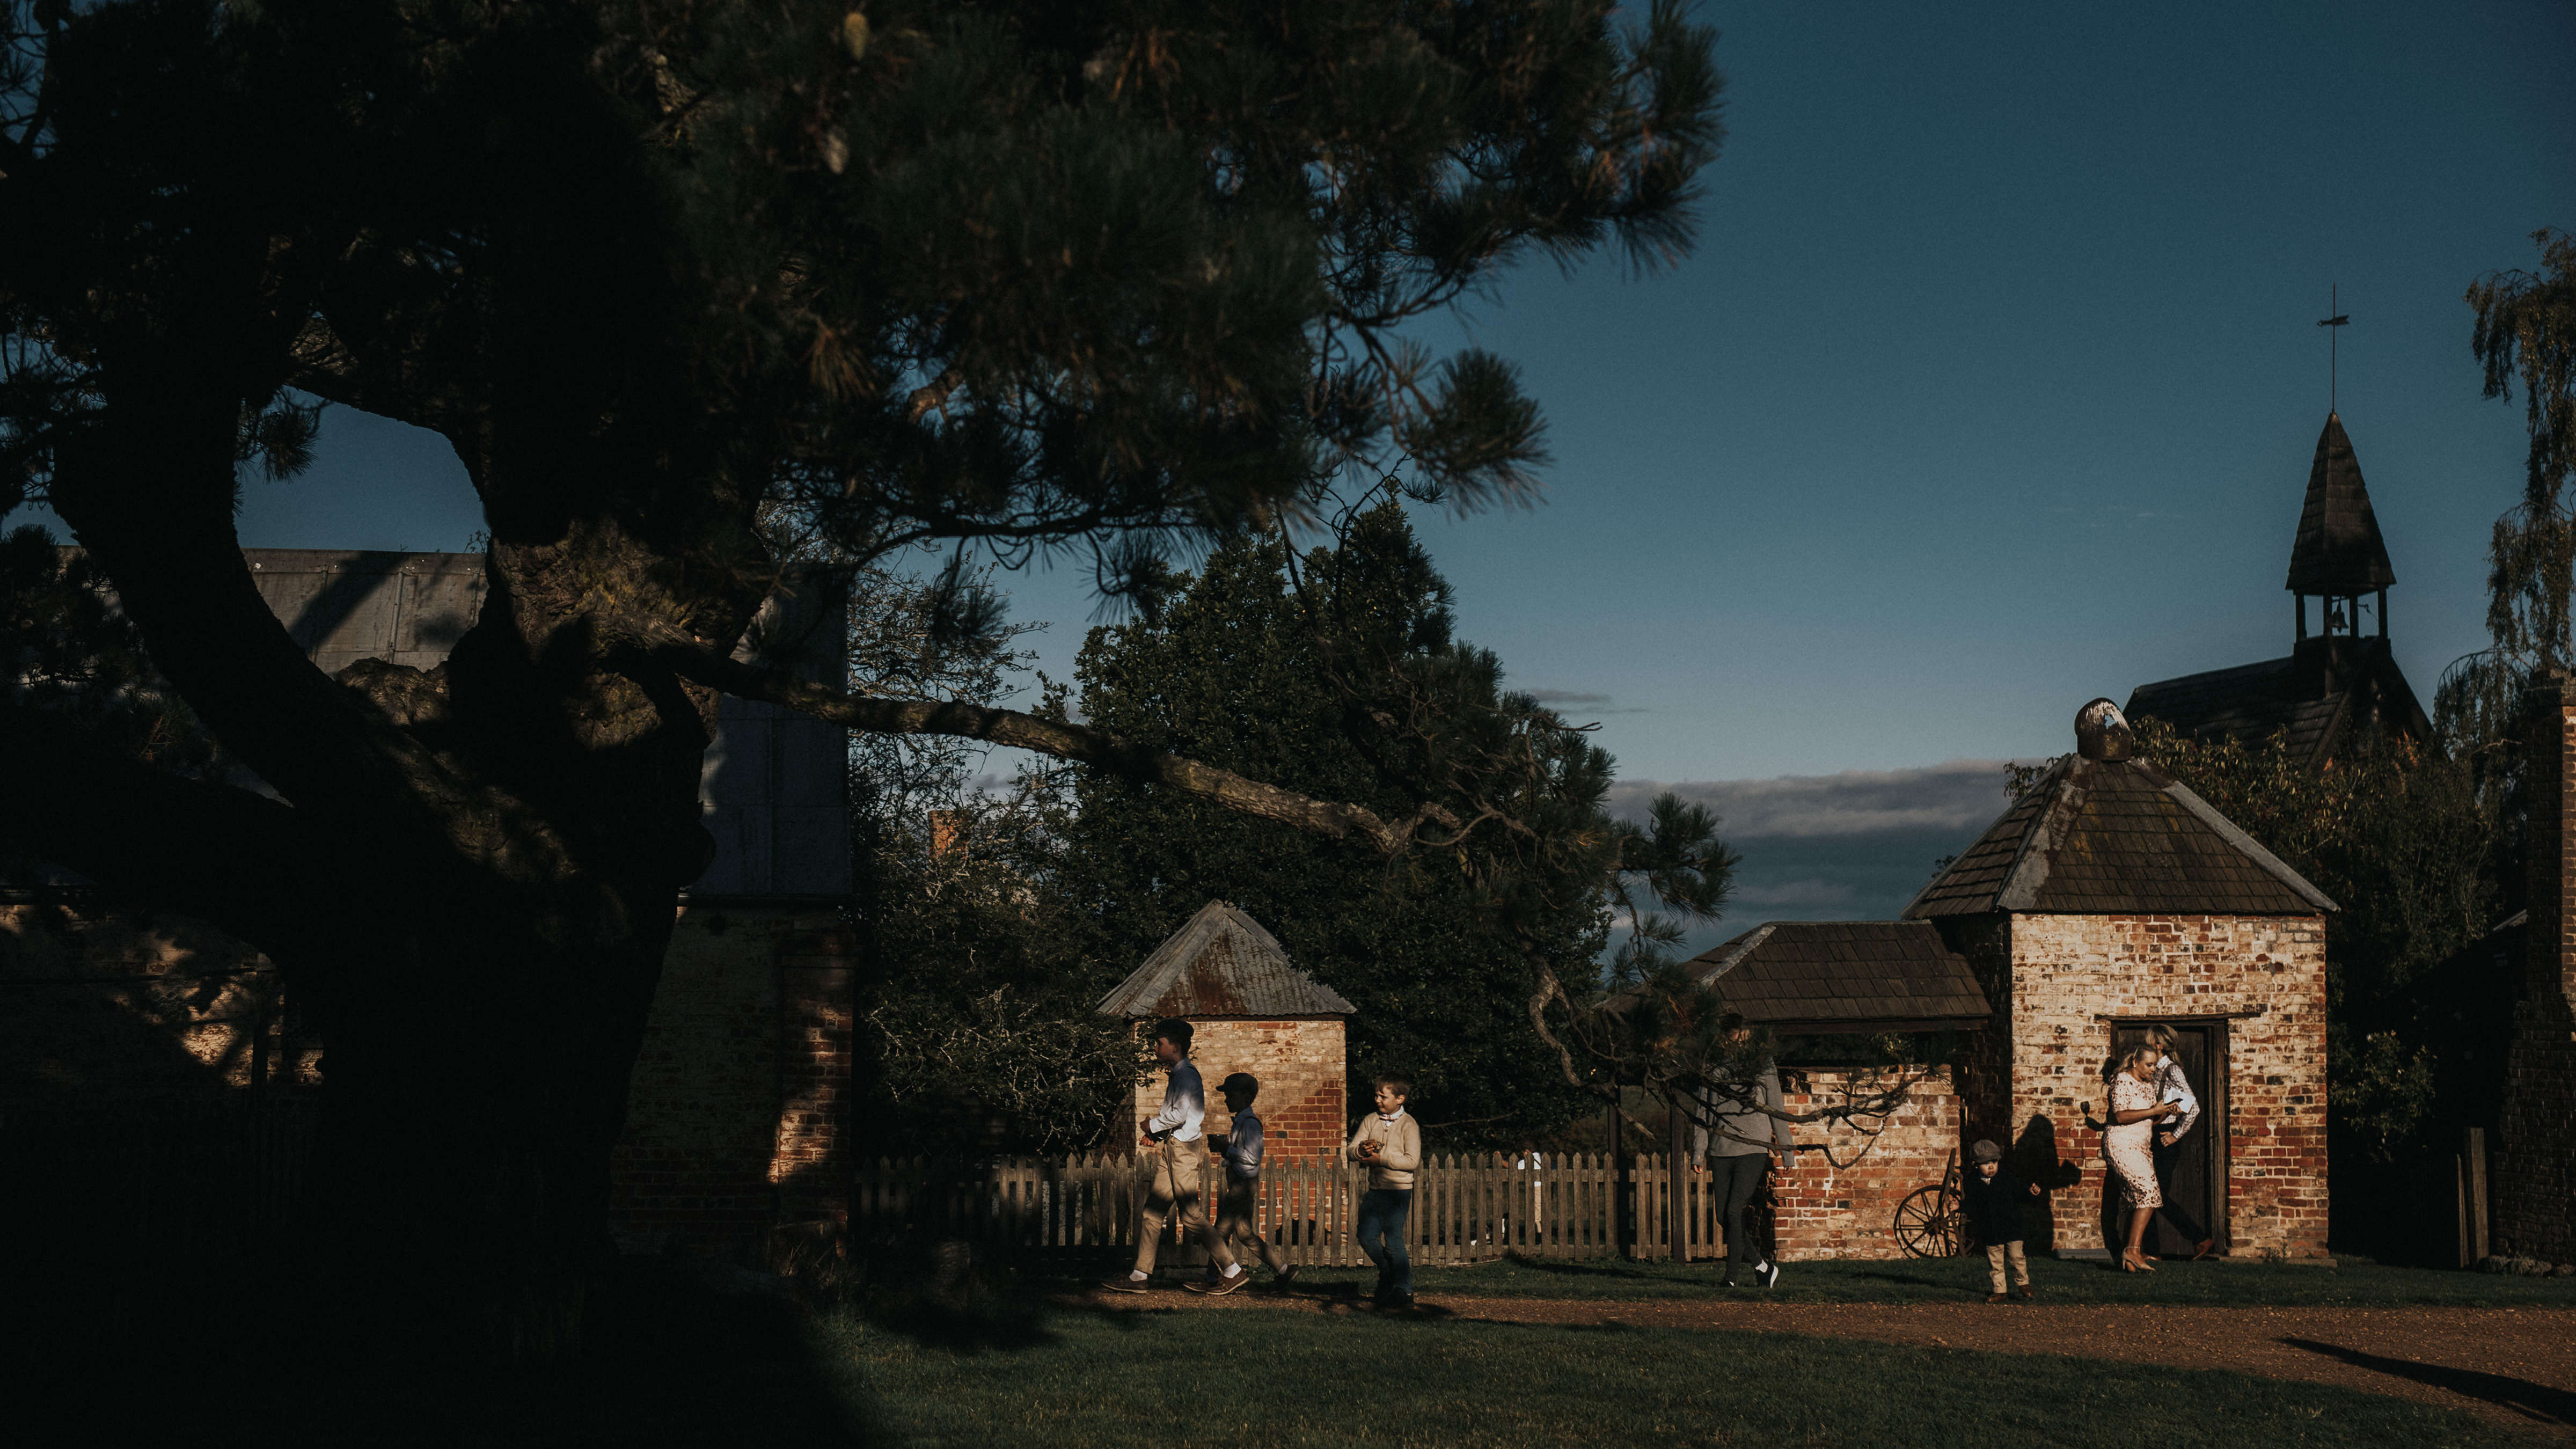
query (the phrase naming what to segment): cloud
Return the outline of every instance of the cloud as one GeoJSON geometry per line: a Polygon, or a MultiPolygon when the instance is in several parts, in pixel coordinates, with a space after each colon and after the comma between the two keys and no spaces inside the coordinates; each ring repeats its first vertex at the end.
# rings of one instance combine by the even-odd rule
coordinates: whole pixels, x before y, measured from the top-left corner
{"type": "Polygon", "coordinates": [[[1584,703],[1608,703],[1612,697],[1606,694],[1578,692],[1553,689],[1536,689],[1524,692],[1534,701],[1543,704],[1584,703]]]}
{"type": "Polygon", "coordinates": [[[1736,906],[1843,906],[1853,901],[1856,891],[1852,883],[1812,876],[1779,883],[1741,886],[1735,891],[1732,899],[1736,906]]]}
{"type": "Polygon", "coordinates": [[[2003,760],[1960,760],[1918,769],[1742,780],[1667,782],[1631,780],[1613,786],[1610,807],[1625,819],[1642,820],[1653,797],[1667,791],[1715,810],[1721,817],[1720,836],[1743,856],[1724,921],[1693,928],[1687,949],[1699,952],[1768,920],[1893,920],[1931,876],[1933,860],[1965,848],[2005,810],[2003,760]]]}
{"type": "Polygon", "coordinates": [[[1892,832],[1974,831],[1989,823],[2005,808],[2004,760],[1962,760],[1912,770],[1847,772],[1821,776],[1785,776],[1766,779],[1680,782],[1622,781],[1612,787],[1610,806],[1621,817],[1642,821],[1653,797],[1668,791],[1689,802],[1707,805],[1721,816],[1726,837],[1812,838],[1880,835],[1892,832]]]}

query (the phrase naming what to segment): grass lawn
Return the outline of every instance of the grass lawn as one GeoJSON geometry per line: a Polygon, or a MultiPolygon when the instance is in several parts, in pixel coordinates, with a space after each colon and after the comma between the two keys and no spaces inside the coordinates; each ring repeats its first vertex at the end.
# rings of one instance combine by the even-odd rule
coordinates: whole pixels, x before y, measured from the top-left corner
{"type": "MultiPolygon", "coordinates": [[[[2155,1274],[2125,1274],[2106,1264],[2033,1257],[2033,1282],[2045,1302],[2194,1304],[2218,1306],[2436,1306],[2576,1308],[2576,1278],[2537,1279],[2355,1263],[2332,1268],[2222,1261],[2162,1263],[2155,1274]]],[[[1723,1292],[1718,1265],[1596,1261],[1496,1262],[1472,1267],[1415,1269],[1417,1293],[1439,1295],[1600,1300],[1700,1299],[1723,1292]]],[[[1987,1288],[1984,1256],[1949,1259],[1786,1263],[1777,1289],[1739,1288],[1735,1293],[1790,1302],[1948,1302],[1982,1298],[1987,1288]]],[[[1302,1269],[1300,1290],[1365,1295],[1374,1280],[1374,1269],[1302,1269]]],[[[1101,1275],[1066,1273],[1046,1286],[1072,1289],[1101,1275]]]]}
{"type": "Polygon", "coordinates": [[[2468,1414],[2330,1387],[2280,1382],[2229,1373],[1756,1333],[1530,1326],[1311,1313],[1057,1310],[1000,1345],[935,1344],[839,1315],[812,1327],[821,1386],[852,1407],[875,1443],[921,1446],[1046,1445],[1049,1449],[1199,1443],[1305,1446],[1734,1445],[1823,1449],[1827,1446],[2138,1446],[2142,1449],[2487,1445],[2513,1442],[2468,1414]]]}

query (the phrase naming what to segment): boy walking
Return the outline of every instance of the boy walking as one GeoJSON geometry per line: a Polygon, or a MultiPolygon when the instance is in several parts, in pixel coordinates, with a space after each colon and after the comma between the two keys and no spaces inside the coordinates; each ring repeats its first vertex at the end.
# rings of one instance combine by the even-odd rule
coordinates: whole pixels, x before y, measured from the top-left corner
{"type": "MultiPolygon", "coordinates": [[[[1213,1238],[1233,1252],[1234,1244],[1247,1243],[1274,1275],[1273,1287],[1285,1290],[1295,1278],[1295,1266],[1286,1264],[1258,1226],[1257,1194],[1264,1151],[1264,1127],[1251,1108],[1260,1086],[1253,1075],[1237,1071],[1221,1082],[1220,1091],[1232,1118],[1228,1133],[1220,1140],[1223,1176],[1213,1238]]],[[[1191,1292],[1219,1292],[1222,1281],[1213,1262],[1203,1282],[1184,1285],[1191,1292]]]]}
{"type": "Polygon", "coordinates": [[[1370,1166],[1370,1188],[1363,1194],[1357,1215],[1357,1237],[1362,1250],[1379,1269],[1374,1299],[1381,1307],[1412,1308],[1413,1294],[1406,1240],[1416,1175],[1422,1157],[1419,1127],[1405,1110],[1410,1090],[1409,1077],[1390,1071],[1375,1078],[1375,1113],[1363,1118],[1346,1148],[1346,1158],[1370,1166]]]}
{"type": "Polygon", "coordinates": [[[1981,1139],[1971,1146],[1972,1170],[1962,1176],[1963,1210],[1988,1255],[1990,1283],[1989,1303],[2006,1302],[2007,1265],[2020,1299],[2034,1299],[2024,1246],[2026,1231],[2025,1199],[2041,1195],[2039,1186],[2026,1184],[2001,1164],[2001,1152],[1996,1142],[1981,1139]]]}
{"type": "Polygon", "coordinates": [[[1136,1294],[1148,1292],[1166,1217],[1177,1209],[1183,1228],[1198,1232],[1220,1274],[1218,1283],[1206,1291],[1221,1295],[1233,1292],[1246,1281],[1241,1266],[1209,1230],[1202,1186],[1204,1097],[1200,1074],[1187,1057],[1194,1030],[1186,1020],[1168,1019],[1156,1024],[1151,1045],[1168,1073],[1162,1112],[1141,1122],[1141,1145],[1152,1153],[1151,1179],[1140,1211],[1135,1264],[1128,1276],[1103,1281],[1102,1289],[1136,1294]]]}

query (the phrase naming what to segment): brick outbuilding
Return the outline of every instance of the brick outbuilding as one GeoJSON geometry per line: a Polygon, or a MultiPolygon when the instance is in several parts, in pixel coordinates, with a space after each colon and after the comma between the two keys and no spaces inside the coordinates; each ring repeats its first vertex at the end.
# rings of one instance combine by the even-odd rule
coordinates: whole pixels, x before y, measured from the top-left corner
{"type": "MultiPolygon", "coordinates": [[[[1970,1039],[1963,1064],[1964,1136],[1995,1138],[2021,1173],[2058,1189],[2032,1244],[2074,1254],[2103,1251],[2108,1208],[2099,1132],[2108,1063],[2156,1025],[2180,1034],[2180,1058],[2205,1110],[2168,1185],[2168,1196],[2201,1219],[2228,1256],[2322,1260],[2327,1252],[2326,915],[2336,904],[2184,786],[2130,753],[2128,725],[2106,699],[2078,714],[2078,752],[2058,761],[1907,907],[1906,918],[1930,921],[1975,970],[1997,1015],[1970,1039]]],[[[2188,1248],[2159,1221],[2151,1250],[2188,1248]]]]}
{"type": "MultiPolygon", "coordinates": [[[[1212,900],[1098,1003],[1100,1013],[1131,1020],[1141,1032],[1165,1017],[1188,1020],[1194,1028],[1193,1058],[1202,1073],[1209,1101],[1205,1130],[1211,1136],[1227,1131],[1230,1120],[1215,1088],[1226,1075],[1248,1072],[1262,1084],[1254,1107],[1264,1126],[1267,1152],[1274,1158],[1306,1161],[1338,1151],[1345,1131],[1346,1020],[1356,1009],[1336,992],[1293,965],[1275,937],[1231,903],[1212,900]]],[[[1138,1087],[1131,1119],[1152,1116],[1161,1106],[1160,1075],[1138,1087]]]]}

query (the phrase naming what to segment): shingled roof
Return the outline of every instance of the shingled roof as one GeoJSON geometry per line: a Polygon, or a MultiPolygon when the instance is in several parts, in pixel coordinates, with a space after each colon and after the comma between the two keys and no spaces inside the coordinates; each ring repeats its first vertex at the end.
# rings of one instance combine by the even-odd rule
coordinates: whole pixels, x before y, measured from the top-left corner
{"type": "Polygon", "coordinates": [[[2318,441],[2285,588],[2301,594],[2356,595],[2388,587],[2395,578],[2352,445],[2337,415],[2330,413],[2318,441]]]}
{"type": "Polygon", "coordinates": [[[1992,1011],[1966,959],[1949,949],[1929,921],[1767,923],[1694,958],[1689,967],[1733,1011],[1774,1031],[1812,1034],[1959,1029],[1981,1026],[1992,1011]]]}
{"type": "Polygon", "coordinates": [[[2411,739],[2429,738],[2431,725],[2384,638],[2336,636],[2304,640],[2292,656],[2141,685],[2129,697],[2124,713],[2132,719],[2155,718],[2194,738],[2232,737],[2253,746],[2284,730],[2293,760],[2312,768],[2333,757],[2354,731],[2384,728],[2411,739]]]}
{"type": "Polygon", "coordinates": [[[2314,915],[2337,909],[2329,898],[2184,786],[2145,761],[2063,756],[1974,843],[1928,884],[1903,913],[1909,919],[1984,913],[2314,915]]]}
{"type": "Polygon", "coordinates": [[[1231,1017],[1278,1018],[1352,1015],[1356,1009],[1336,992],[1293,966],[1279,942],[1254,920],[1228,902],[1211,901],[1160,946],[1137,970],[1101,999],[1096,1009],[1102,1014],[1131,1018],[1194,1018],[1231,1017]]]}

